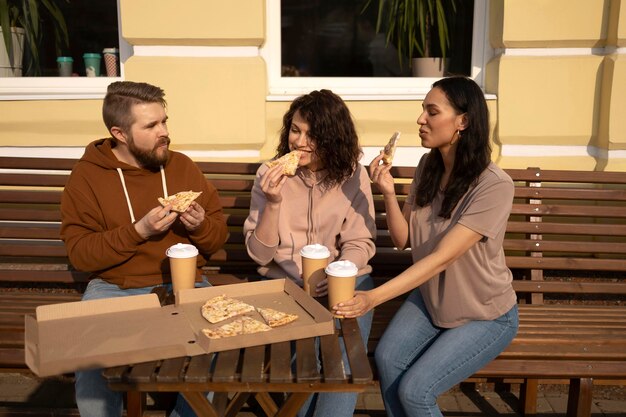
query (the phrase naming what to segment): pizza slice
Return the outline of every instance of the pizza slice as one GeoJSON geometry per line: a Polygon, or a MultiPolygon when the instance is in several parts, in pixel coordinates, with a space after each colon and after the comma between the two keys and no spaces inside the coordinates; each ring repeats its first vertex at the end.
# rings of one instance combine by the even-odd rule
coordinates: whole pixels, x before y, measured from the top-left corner
{"type": "Polygon", "coordinates": [[[211,323],[217,323],[226,319],[249,312],[254,311],[255,307],[242,301],[224,295],[220,295],[209,300],[202,306],[201,311],[202,316],[211,323]]]}
{"type": "Polygon", "coordinates": [[[271,330],[273,328],[260,321],[253,318],[244,315],[241,319],[243,324],[242,329],[242,334],[250,334],[267,331],[271,330]]]}
{"type": "Polygon", "coordinates": [[[182,213],[186,211],[194,200],[203,192],[196,192],[189,190],[191,191],[182,191],[164,198],[159,196],[158,200],[161,205],[164,206],[171,204],[171,210],[182,213]]]}
{"type": "Polygon", "coordinates": [[[291,176],[295,175],[301,157],[302,151],[295,150],[279,158],[266,162],[266,165],[271,168],[277,165],[281,165],[283,168],[282,174],[286,175],[291,176]]]}
{"type": "Polygon", "coordinates": [[[284,312],[269,308],[263,308],[257,307],[257,310],[266,322],[270,327],[276,327],[284,325],[292,322],[298,319],[298,315],[284,312]]]}
{"type": "Polygon", "coordinates": [[[243,330],[243,322],[241,319],[237,319],[232,322],[223,325],[217,328],[213,329],[209,329],[207,328],[202,330],[203,334],[207,337],[212,339],[216,339],[230,337],[242,334],[243,330]]]}
{"type": "Polygon", "coordinates": [[[385,147],[383,151],[383,162],[386,164],[391,164],[394,157],[397,145],[398,140],[400,136],[400,132],[395,132],[391,137],[385,147]]]}

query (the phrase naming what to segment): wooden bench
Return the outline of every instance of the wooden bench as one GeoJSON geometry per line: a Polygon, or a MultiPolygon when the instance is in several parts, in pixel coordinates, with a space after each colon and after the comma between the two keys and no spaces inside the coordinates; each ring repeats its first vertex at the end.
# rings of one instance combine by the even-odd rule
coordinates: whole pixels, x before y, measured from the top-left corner
{"type": "MultiPolygon", "coordinates": [[[[514,207],[508,224],[505,245],[508,264],[515,276],[514,284],[519,297],[521,322],[519,334],[507,350],[471,379],[521,382],[521,409],[528,414],[535,414],[537,386],[542,381],[569,381],[570,390],[568,414],[586,416],[590,413],[592,381],[626,385],[626,282],[622,276],[626,269],[626,173],[541,170],[532,168],[507,170],[516,183],[514,207]]],[[[78,299],[88,275],[73,270],[58,236],[60,217],[58,208],[62,188],[75,160],[26,158],[0,158],[0,170],[39,170],[0,173],[0,285],[0,368],[23,367],[23,315],[32,313],[36,305],[78,299]]],[[[250,193],[258,163],[198,162],[199,167],[218,189],[231,233],[227,245],[210,259],[206,271],[215,283],[256,276],[256,266],[249,258],[243,244],[242,225],[249,211],[250,193]]],[[[410,251],[399,251],[393,247],[387,228],[381,196],[374,189],[378,234],[376,255],[371,261],[374,279],[380,283],[405,269],[411,262],[410,251]]],[[[404,297],[400,297],[377,308],[368,347],[371,355],[386,325],[404,297]]],[[[393,167],[398,199],[404,201],[415,168],[393,167]]]]}

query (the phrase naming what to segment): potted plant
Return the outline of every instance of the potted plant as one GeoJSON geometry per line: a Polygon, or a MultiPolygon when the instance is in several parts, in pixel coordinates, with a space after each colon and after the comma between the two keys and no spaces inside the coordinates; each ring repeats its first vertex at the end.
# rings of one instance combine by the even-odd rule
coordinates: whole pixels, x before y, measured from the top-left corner
{"type": "MultiPolygon", "coordinates": [[[[393,43],[397,50],[401,67],[408,58],[413,68],[413,75],[426,76],[430,75],[416,74],[416,68],[419,64],[414,59],[426,58],[441,71],[433,76],[442,76],[445,60],[450,43],[449,25],[456,12],[455,0],[378,0],[378,17],[376,27],[377,33],[383,28],[386,34],[387,43],[393,43]]],[[[365,8],[370,6],[373,0],[367,0],[365,8]]]]}
{"type": "Polygon", "coordinates": [[[67,25],[59,4],[62,1],[69,3],[68,0],[0,0],[0,28],[2,32],[3,44],[6,49],[9,61],[8,65],[11,69],[21,67],[21,56],[25,44],[28,51],[24,74],[41,75],[41,68],[39,54],[39,46],[43,38],[43,16],[48,16],[54,33],[55,45],[58,56],[63,48],[67,48],[69,44],[67,25]],[[13,40],[13,36],[18,36],[18,40],[13,40]],[[19,40],[20,33],[24,40],[19,40]],[[22,51],[15,51],[21,47],[22,51]]]}

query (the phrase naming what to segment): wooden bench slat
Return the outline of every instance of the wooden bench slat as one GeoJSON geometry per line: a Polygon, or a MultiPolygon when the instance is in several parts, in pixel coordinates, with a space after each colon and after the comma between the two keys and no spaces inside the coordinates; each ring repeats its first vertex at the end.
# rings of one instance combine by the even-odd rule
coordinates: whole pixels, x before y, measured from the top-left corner
{"type": "Polygon", "coordinates": [[[511,213],[532,216],[545,216],[549,218],[552,216],[590,217],[609,218],[607,217],[622,218],[626,218],[626,211],[623,207],[615,206],[591,206],[569,205],[545,204],[529,205],[531,204],[518,204],[514,203],[512,207],[511,213]]]}
{"type": "Polygon", "coordinates": [[[240,349],[233,349],[231,350],[223,351],[218,353],[212,378],[213,382],[226,382],[233,381],[235,377],[235,371],[237,370],[240,354],[240,349]]]}
{"type": "Polygon", "coordinates": [[[536,269],[567,270],[590,271],[617,271],[626,269],[626,260],[606,259],[588,259],[557,257],[553,258],[547,257],[540,257],[536,258],[517,256],[507,256],[506,261],[509,268],[528,269],[536,269]]]}
{"type": "Polygon", "coordinates": [[[509,221],[507,225],[507,232],[512,233],[554,234],[559,234],[568,235],[570,234],[596,236],[626,236],[626,224],[603,224],[597,223],[589,224],[567,223],[535,222],[509,221]]]}
{"type": "Polygon", "coordinates": [[[542,293],[546,294],[553,293],[590,294],[626,294],[626,289],[623,283],[618,282],[614,283],[602,282],[564,282],[542,281],[518,280],[513,280],[513,286],[516,292],[522,292],[526,293],[531,292],[542,293]]]}
{"type": "Polygon", "coordinates": [[[347,379],[343,365],[342,356],[338,336],[336,332],[334,334],[326,335],[320,337],[320,342],[322,365],[324,372],[324,379],[328,382],[342,382],[347,379]]]}
{"type": "Polygon", "coordinates": [[[350,368],[352,380],[356,383],[365,383],[372,379],[372,372],[369,364],[359,362],[356,358],[363,357],[365,353],[364,345],[361,341],[361,335],[356,323],[356,319],[346,319],[342,321],[342,333],[350,368]]]}
{"type": "Polygon", "coordinates": [[[508,377],[535,378],[569,378],[592,377],[610,378],[617,379],[626,377],[626,369],[622,366],[616,366],[616,361],[608,361],[596,360],[591,364],[586,360],[576,361],[572,360],[560,361],[552,359],[546,360],[504,359],[498,359],[491,362],[486,366],[475,374],[475,376],[508,377]]]}
{"type": "Polygon", "coordinates": [[[49,173],[45,175],[37,174],[19,173],[0,173],[0,185],[5,186],[22,186],[45,187],[64,187],[69,177],[69,174],[53,174],[49,173]]]}
{"type": "Polygon", "coordinates": [[[0,189],[0,202],[4,203],[23,204],[60,204],[62,191],[61,190],[55,191],[31,190],[12,190],[0,189]]]}
{"type": "Polygon", "coordinates": [[[545,239],[541,240],[523,239],[509,239],[505,238],[503,245],[505,250],[530,251],[536,252],[573,253],[586,253],[609,254],[622,254],[626,255],[626,243],[618,242],[609,242],[587,241],[574,242],[559,240],[549,240],[545,239]]]}
{"type": "Polygon", "coordinates": [[[589,188],[571,187],[573,188],[553,187],[548,186],[546,187],[516,187],[515,192],[515,197],[520,198],[545,199],[580,200],[591,200],[594,204],[598,201],[626,201],[626,190],[622,189],[599,188],[595,189],[589,188]]]}
{"type": "Polygon", "coordinates": [[[166,359],[161,362],[161,365],[156,376],[156,382],[172,382],[177,381],[182,374],[182,372],[186,359],[185,357],[180,357],[178,358],[166,359]]]}
{"type": "Polygon", "coordinates": [[[265,379],[266,368],[265,357],[265,346],[258,346],[254,347],[249,347],[245,349],[241,374],[241,381],[253,383],[256,382],[263,382],[265,379]]]}
{"type": "Polygon", "coordinates": [[[197,383],[206,382],[210,379],[211,373],[211,366],[214,356],[213,354],[209,354],[205,355],[200,355],[191,357],[185,375],[185,381],[197,383]]]}
{"type": "Polygon", "coordinates": [[[291,362],[292,355],[290,342],[281,342],[277,343],[273,343],[270,348],[270,383],[284,383],[292,381],[291,362]]]}
{"type": "Polygon", "coordinates": [[[298,382],[313,381],[317,381],[321,380],[321,375],[318,368],[318,361],[315,344],[315,338],[308,338],[296,340],[296,379],[298,382]]]}

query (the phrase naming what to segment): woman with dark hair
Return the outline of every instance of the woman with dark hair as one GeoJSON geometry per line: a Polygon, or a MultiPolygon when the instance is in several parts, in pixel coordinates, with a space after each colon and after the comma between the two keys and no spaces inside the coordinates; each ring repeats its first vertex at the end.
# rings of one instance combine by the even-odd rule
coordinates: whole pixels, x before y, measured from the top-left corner
{"type": "Polygon", "coordinates": [[[506,265],[502,244],[514,194],[512,179],[490,160],[488,109],[482,91],[471,79],[464,77],[449,77],[437,81],[424,99],[422,112],[417,121],[422,145],[430,150],[419,162],[407,199],[401,211],[395,194],[389,165],[381,164],[382,153],[370,164],[370,176],[384,195],[389,231],[397,248],[411,247],[413,265],[393,279],[370,291],[356,293],[354,298],[337,306],[336,313],[355,318],[384,302],[408,292],[408,297],[389,324],[376,349],[375,357],[380,376],[383,398],[388,416],[443,416],[437,405],[437,397],[476,372],[501,353],[516,335],[518,324],[516,295],[512,287],[512,274],[506,265]]]}
{"type": "MultiPolygon", "coordinates": [[[[341,260],[351,261],[358,269],[356,288],[363,291],[373,288],[369,261],[375,252],[376,227],[370,181],[367,171],[359,162],[362,153],[351,114],[342,99],[328,90],[319,90],[295,99],[284,116],[276,158],[298,149],[301,154],[298,168],[293,176],[284,175],[281,164],[270,168],[265,164],[258,169],[252,192],[250,212],[243,228],[248,254],[259,264],[258,273],[267,278],[289,278],[302,285],[302,265],[300,250],[308,244],[322,244],[330,250],[330,262],[341,260]]],[[[316,396],[302,408],[300,415],[349,417],[353,415],[357,393],[323,393],[316,396]]],[[[363,340],[367,341],[371,325],[372,311],[358,318],[363,340]]],[[[316,297],[327,295],[327,280],[317,284],[316,297]]]]}

